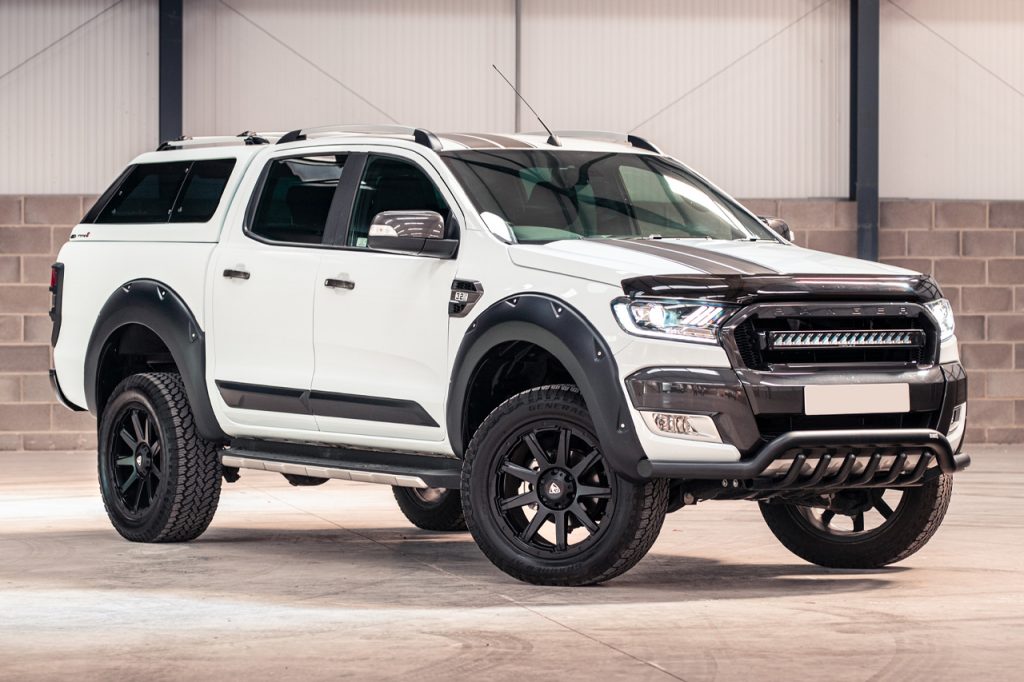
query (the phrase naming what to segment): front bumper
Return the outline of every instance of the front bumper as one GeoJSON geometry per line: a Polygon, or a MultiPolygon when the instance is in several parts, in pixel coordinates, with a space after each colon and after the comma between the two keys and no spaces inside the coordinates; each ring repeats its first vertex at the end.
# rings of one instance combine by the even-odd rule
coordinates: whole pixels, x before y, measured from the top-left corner
{"type": "MultiPolygon", "coordinates": [[[[955,407],[967,401],[966,373],[958,362],[917,369],[889,371],[841,370],[768,373],[718,368],[660,368],[640,370],[626,378],[626,388],[635,410],[708,415],[713,419],[726,446],[733,446],[740,456],[734,461],[707,461],[702,458],[660,457],[651,453],[637,465],[638,474],[646,478],[659,477],[722,482],[724,486],[781,490],[913,485],[936,472],[951,473],[969,465],[969,456],[958,454],[963,438],[947,439],[955,407]],[[907,383],[910,388],[910,411],[897,414],[805,416],[802,391],[809,384],[846,384],[859,382],[878,383],[907,383]]],[[[680,449],[687,448],[687,441],[677,441],[680,449]]]]}

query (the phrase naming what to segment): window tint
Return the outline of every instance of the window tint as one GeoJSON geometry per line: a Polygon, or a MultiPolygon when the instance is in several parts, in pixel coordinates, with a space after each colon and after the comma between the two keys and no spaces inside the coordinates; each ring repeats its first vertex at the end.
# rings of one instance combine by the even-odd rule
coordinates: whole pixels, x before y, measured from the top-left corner
{"type": "Polygon", "coordinates": [[[272,160],[266,175],[254,217],[249,229],[250,233],[275,241],[308,244],[320,244],[322,240],[331,203],[340,178],[345,157],[330,155],[272,160]]]}
{"type": "Polygon", "coordinates": [[[370,225],[377,214],[386,211],[413,210],[425,210],[439,212],[447,221],[449,208],[433,183],[419,167],[412,163],[396,158],[370,156],[356,198],[347,241],[348,246],[366,247],[370,225]]]}
{"type": "Polygon", "coordinates": [[[168,221],[173,205],[191,162],[185,161],[166,163],[142,164],[137,166],[113,196],[97,219],[97,223],[159,223],[168,221]]]}
{"type": "Polygon", "coordinates": [[[212,160],[141,164],[131,169],[93,222],[100,223],[156,223],[177,222],[207,222],[215,213],[228,178],[235,164],[235,159],[218,159],[212,160]]]}
{"type": "Polygon", "coordinates": [[[171,218],[171,222],[207,222],[216,211],[226,184],[235,164],[235,159],[221,159],[194,162],[187,176],[171,218]]]}

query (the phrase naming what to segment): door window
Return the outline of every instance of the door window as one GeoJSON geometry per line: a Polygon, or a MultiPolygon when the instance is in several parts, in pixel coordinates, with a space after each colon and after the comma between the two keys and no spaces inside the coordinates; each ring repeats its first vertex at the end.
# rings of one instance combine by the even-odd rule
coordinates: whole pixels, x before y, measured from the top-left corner
{"type": "Polygon", "coordinates": [[[277,242],[301,244],[318,244],[322,242],[330,208],[342,171],[345,155],[324,155],[272,160],[267,170],[249,232],[253,235],[277,242]]]}
{"type": "Polygon", "coordinates": [[[368,161],[356,196],[347,239],[347,246],[366,247],[370,225],[377,214],[386,211],[417,210],[436,211],[447,221],[450,209],[434,184],[418,166],[408,161],[392,157],[371,156],[368,161]]]}

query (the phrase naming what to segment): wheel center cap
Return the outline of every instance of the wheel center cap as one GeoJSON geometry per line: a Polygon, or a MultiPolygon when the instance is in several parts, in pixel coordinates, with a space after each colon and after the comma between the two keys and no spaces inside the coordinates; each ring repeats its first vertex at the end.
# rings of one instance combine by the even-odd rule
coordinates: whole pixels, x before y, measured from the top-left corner
{"type": "Polygon", "coordinates": [[[558,468],[552,468],[542,474],[538,483],[538,494],[542,502],[551,509],[564,509],[573,503],[575,499],[576,484],[572,476],[568,471],[558,468]]]}
{"type": "Polygon", "coordinates": [[[136,470],[139,474],[144,474],[150,466],[151,454],[150,448],[145,444],[140,444],[135,453],[134,462],[136,470]]]}

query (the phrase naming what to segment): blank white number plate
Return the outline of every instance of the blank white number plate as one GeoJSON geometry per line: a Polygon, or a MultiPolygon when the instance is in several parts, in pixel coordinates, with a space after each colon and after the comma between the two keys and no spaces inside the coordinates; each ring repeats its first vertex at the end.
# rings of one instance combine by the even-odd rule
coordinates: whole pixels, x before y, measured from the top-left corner
{"type": "Polygon", "coordinates": [[[910,411],[909,385],[904,383],[891,383],[887,384],[827,385],[812,385],[804,387],[804,414],[811,415],[863,414],[872,413],[902,413],[910,411]]]}

